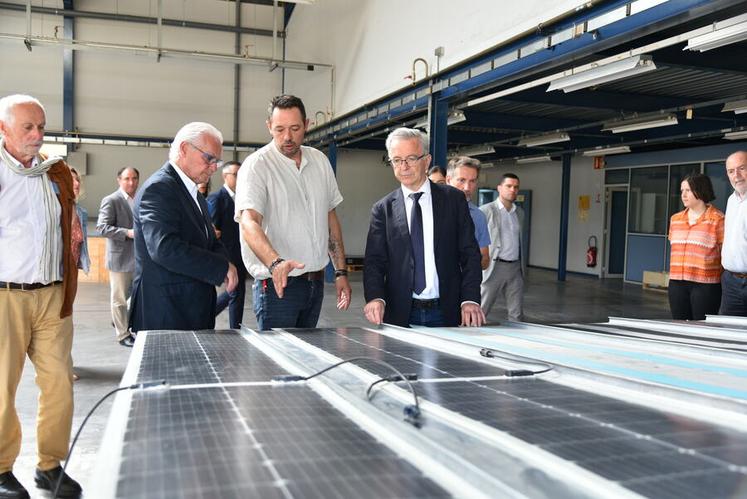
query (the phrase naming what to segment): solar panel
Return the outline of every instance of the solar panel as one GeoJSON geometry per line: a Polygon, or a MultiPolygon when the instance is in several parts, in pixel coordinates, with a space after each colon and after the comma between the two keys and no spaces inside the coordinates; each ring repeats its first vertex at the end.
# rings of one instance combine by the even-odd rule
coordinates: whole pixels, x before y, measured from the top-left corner
{"type": "MultiPolygon", "coordinates": [[[[322,328],[318,329],[285,329],[290,333],[309,344],[343,359],[359,356],[368,356],[387,362],[403,373],[417,373],[419,379],[488,377],[505,375],[506,371],[501,368],[463,358],[440,351],[391,338],[374,331],[361,328],[322,328]]],[[[386,368],[375,364],[365,365],[367,370],[380,375],[392,374],[386,368]]],[[[475,349],[475,356],[479,359],[479,349],[475,349]]]]}
{"type": "Polygon", "coordinates": [[[269,386],[215,387],[137,393],[133,395],[122,454],[122,465],[116,495],[122,498],[162,498],[181,497],[210,498],[285,497],[323,498],[340,497],[448,497],[447,493],[410,464],[361,429],[306,386],[269,386]]]}
{"type": "Polygon", "coordinates": [[[747,435],[730,429],[538,379],[516,379],[423,383],[417,385],[422,398],[435,401],[446,408],[509,434],[568,460],[636,492],[649,494],[656,489],[655,497],[690,498],[715,497],[735,497],[747,481],[747,473],[737,468],[744,465],[745,457],[737,452],[747,446],[747,435]],[[685,491],[673,477],[676,473],[688,475],[694,473],[704,480],[694,480],[685,491]],[[709,485],[714,476],[718,476],[719,490],[727,490],[729,494],[715,495],[709,485]]]}
{"type": "Polygon", "coordinates": [[[273,375],[288,373],[273,361],[251,345],[235,331],[230,330],[218,331],[154,331],[148,332],[138,375],[138,382],[164,379],[171,384],[197,384],[223,382],[269,381],[273,375]]]}

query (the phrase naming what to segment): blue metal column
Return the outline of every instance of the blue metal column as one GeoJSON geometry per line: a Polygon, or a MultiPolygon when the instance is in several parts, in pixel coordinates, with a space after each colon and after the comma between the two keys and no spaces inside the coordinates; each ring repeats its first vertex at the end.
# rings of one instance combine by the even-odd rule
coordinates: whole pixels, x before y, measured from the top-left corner
{"type": "Polygon", "coordinates": [[[431,164],[446,167],[447,148],[448,106],[448,99],[440,99],[440,92],[430,96],[430,152],[432,156],[432,160],[431,164]]]}
{"type": "MultiPolygon", "coordinates": [[[[63,51],[63,130],[68,131],[73,131],[75,127],[74,114],[74,50],[65,48],[63,51]]],[[[74,17],[63,16],[63,28],[64,38],[69,40],[74,39],[74,17]]],[[[73,0],[64,0],[63,5],[65,10],[74,10],[73,0]]]]}
{"type": "Polygon", "coordinates": [[[562,161],[561,196],[560,219],[559,250],[557,277],[558,281],[565,281],[566,277],[568,232],[569,218],[570,186],[570,180],[571,158],[571,154],[562,154],[562,161]]]}
{"type": "MultiPolygon", "coordinates": [[[[336,142],[330,142],[329,147],[327,155],[331,165],[333,171],[336,176],[337,162],[337,146],[336,142]]],[[[329,283],[334,283],[335,279],[334,273],[335,269],[332,261],[330,261],[326,268],[325,275],[325,281],[329,283]]]]}

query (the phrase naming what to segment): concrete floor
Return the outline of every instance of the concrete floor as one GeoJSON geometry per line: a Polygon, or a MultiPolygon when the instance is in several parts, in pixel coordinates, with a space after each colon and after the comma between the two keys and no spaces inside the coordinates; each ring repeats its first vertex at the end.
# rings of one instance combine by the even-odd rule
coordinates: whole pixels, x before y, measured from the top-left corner
{"type": "MultiPolygon", "coordinates": [[[[565,283],[556,282],[556,273],[539,269],[530,269],[525,294],[525,318],[527,322],[550,323],[575,322],[603,322],[610,316],[661,319],[670,318],[666,294],[653,291],[643,291],[640,286],[624,284],[619,280],[600,280],[588,277],[571,275],[565,283]]],[[[81,283],[75,305],[74,320],[75,326],[74,357],[75,371],[80,377],[75,386],[75,416],[73,424],[74,435],[86,414],[103,395],[117,387],[126,365],[131,350],[117,345],[110,322],[108,285],[81,283]]],[[[21,453],[14,467],[14,473],[29,490],[32,498],[49,497],[34,488],[33,473],[36,463],[35,421],[37,389],[34,383],[34,368],[28,361],[17,395],[17,407],[24,435],[21,453]]],[[[97,411],[88,422],[74,450],[68,469],[69,474],[81,483],[84,489],[90,481],[99,445],[109,414],[112,399],[108,399],[97,411]]],[[[328,284],[319,327],[342,326],[364,326],[368,324],[362,313],[363,301],[361,273],[352,275],[353,298],[349,312],[342,312],[335,309],[334,287],[328,284]]],[[[251,293],[248,289],[244,319],[249,328],[256,326],[251,303],[251,293]]],[[[505,308],[496,306],[488,319],[490,323],[496,323],[505,318],[505,308]]],[[[216,328],[228,328],[228,318],[226,311],[217,318],[216,328]]]]}

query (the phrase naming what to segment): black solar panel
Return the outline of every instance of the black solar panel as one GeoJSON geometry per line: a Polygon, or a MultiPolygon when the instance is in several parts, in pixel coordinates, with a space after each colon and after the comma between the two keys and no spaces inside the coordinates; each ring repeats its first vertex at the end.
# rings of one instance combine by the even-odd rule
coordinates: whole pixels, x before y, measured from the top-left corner
{"type": "Polygon", "coordinates": [[[744,465],[745,455],[739,451],[747,447],[747,434],[677,415],[605,397],[538,379],[460,381],[445,383],[420,383],[417,387],[422,397],[446,408],[500,430],[570,461],[636,492],[655,497],[667,498],[740,497],[747,489],[747,470],[737,468],[744,465]],[[689,485],[684,489],[674,476],[686,478],[697,474],[700,480],[687,480],[689,485]],[[714,481],[720,482],[715,489],[711,486],[714,481]]]}
{"type": "Polygon", "coordinates": [[[295,497],[314,498],[353,497],[448,497],[447,493],[410,464],[396,455],[332,407],[306,386],[269,386],[221,387],[134,393],[125,436],[117,498],[250,498],[295,497]]]}
{"type": "Polygon", "coordinates": [[[138,382],[164,379],[170,384],[196,384],[226,382],[270,381],[274,375],[288,373],[258,349],[252,347],[237,331],[225,330],[223,331],[161,331],[148,333],[138,376],[138,382]]]}
{"type": "MultiPolygon", "coordinates": [[[[377,332],[358,328],[335,328],[323,329],[285,329],[290,333],[310,344],[343,359],[359,356],[366,356],[385,361],[404,373],[416,373],[420,379],[504,376],[504,369],[477,362],[429,348],[416,345],[388,337],[377,332]]],[[[381,375],[392,374],[386,368],[375,364],[362,365],[369,371],[381,375]]],[[[475,356],[479,359],[479,349],[475,348],[475,356]]]]}

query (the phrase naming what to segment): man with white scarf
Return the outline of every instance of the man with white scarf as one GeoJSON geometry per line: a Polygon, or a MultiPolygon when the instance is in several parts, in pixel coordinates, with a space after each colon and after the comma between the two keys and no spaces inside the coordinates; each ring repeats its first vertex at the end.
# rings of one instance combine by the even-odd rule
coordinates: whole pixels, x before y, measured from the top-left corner
{"type": "Polygon", "coordinates": [[[67,166],[61,158],[46,159],[40,155],[46,118],[44,108],[38,100],[26,95],[11,95],[0,99],[0,260],[0,401],[0,498],[28,498],[29,494],[13,475],[12,468],[21,447],[21,427],[15,408],[15,396],[27,354],[35,367],[37,384],[40,390],[37,424],[38,458],[35,480],[37,487],[51,491],[62,474],[59,497],[80,497],[80,485],[62,471],[60,463],[67,453],[73,414],[72,362],[71,355],[73,332],[71,313],[77,285],[77,266],[72,255],[71,236],[74,224],[81,224],[75,213],[72,177],[67,166]]]}

